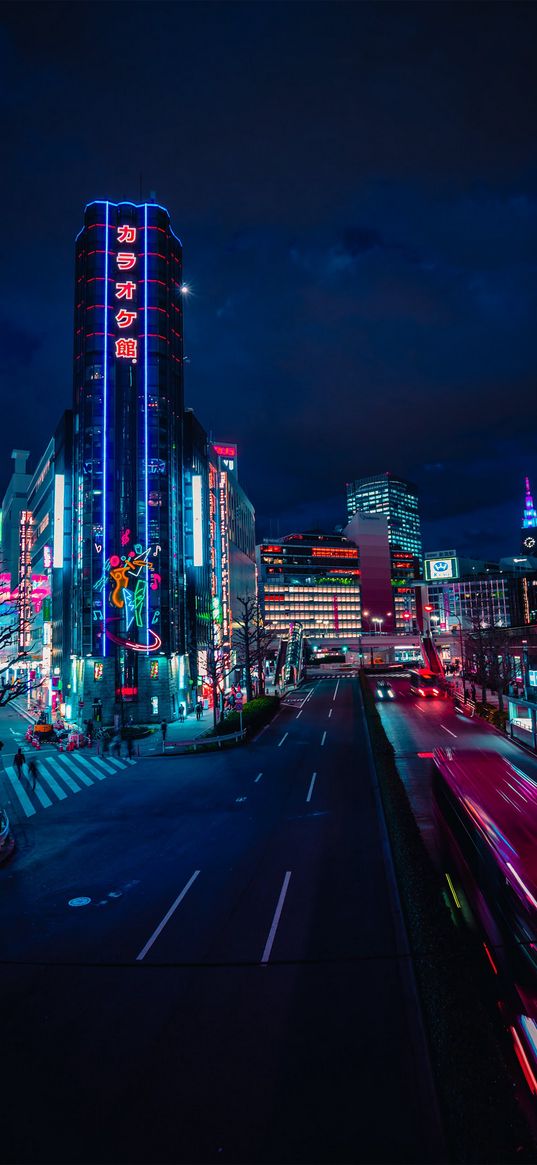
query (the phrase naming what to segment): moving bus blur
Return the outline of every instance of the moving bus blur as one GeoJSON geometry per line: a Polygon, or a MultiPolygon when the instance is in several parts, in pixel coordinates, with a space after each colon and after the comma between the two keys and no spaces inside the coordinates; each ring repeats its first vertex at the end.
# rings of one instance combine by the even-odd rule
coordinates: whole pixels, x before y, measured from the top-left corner
{"type": "Polygon", "coordinates": [[[484,750],[466,751],[438,749],[434,752],[433,789],[435,812],[447,880],[456,905],[461,906],[457,893],[462,889],[474,917],[485,937],[483,945],[488,962],[496,976],[500,1008],[507,1024],[517,1058],[531,1092],[537,1096],[537,847],[537,784],[499,753],[484,750]]]}
{"type": "Polygon", "coordinates": [[[410,688],[411,692],[424,697],[439,697],[444,695],[444,690],[440,676],[426,669],[409,670],[410,688]]]}

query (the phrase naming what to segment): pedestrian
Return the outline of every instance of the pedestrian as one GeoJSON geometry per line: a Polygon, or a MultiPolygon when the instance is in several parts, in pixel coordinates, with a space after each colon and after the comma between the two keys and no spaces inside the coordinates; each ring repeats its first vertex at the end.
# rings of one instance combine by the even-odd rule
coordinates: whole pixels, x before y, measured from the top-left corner
{"type": "Polygon", "coordinates": [[[35,791],[37,776],[38,778],[38,771],[37,764],[35,758],[31,758],[28,764],[28,770],[29,774],[32,784],[32,791],[35,791]]]}
{"type": "Polygon", "coordinates": [[[129,731],[126,738],[128,758],[133,759],[134,746],[133,741],[132,733],[129,731]]]}
{"type": "Polygon", "coordinates": [[[185,708],[183,703],[182,702],[179,706],[179,722],[183,724],[185,717],[185,708]]]}
{"type": "Polygon", "coordinates": [[[107,755],[109,753],[110,745],[110,738],[108,732],[104,730],[102,738],[102,749],[103,755],[107,755]]]}
{"type": "Polygon", "coordinates": [[[164,718],[161,724],[162,743],[164,752],[165,749],[165,744],[167,732],[167,722],[164,718]]]}
{"type": "Polygon", "coordinates": [[[14,766],[16,770],[19,781],[22,777],[22,769],[25,763],[25,757],[20,746],[14,758],[14,766]]]}
{"type": "Polygon", "coordinates": [[[196,717],[197,721],[199,721],[201,717],[201,708],[199,700],[196,704],[196,717]]]}

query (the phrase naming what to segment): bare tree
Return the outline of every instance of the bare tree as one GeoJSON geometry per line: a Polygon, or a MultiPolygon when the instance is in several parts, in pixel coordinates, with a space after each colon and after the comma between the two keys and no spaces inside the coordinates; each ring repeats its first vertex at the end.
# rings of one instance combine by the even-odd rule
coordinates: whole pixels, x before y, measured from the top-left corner
{"type": "Polygon", "coordinates": [[[509,641],[509,630],[495,619],[493,609],[488,599],[478,597],[472,612],[472,628],[464,634],[466,663],[469,665],[482,689],[482,702],[486,703],[487,687],[498,694],[498,708],[503,711],[503,696],[507,685],[512,677],[512,660],[508,651],[509,641]]]}
{"type": "Polygon", "coordinates": [[[207,651],[207,668],[208,674],[211,680],[213,695],[213,721],[214,729],[216,730],[219,722],[223,717],[223,708],[220,704],[220,692],[227,678],[233,669],[229,665],[229,656],[224,652],[222,648],[213,644],[208,646],[207,651]]]}
{"type": "Polygon", "coordinates": [[[32,688],[41,686],[41,684],[36,685],[31,681],[28,667],[22,676],[14,674],[7,678],[21,664],[27,664],[31,657],[31,646],[29,642],[30,628],[36,616],[25,616],[22,628],[20,611],[13,607],[8,607],[6,611],[2,611],[0,626],[0,707],[5,706],[15,699],[28,693],[32,688]]]}
{"type": "Polygon", "coordinates": [[[251,700],[253,695],[253,671],[257,670],[259,694],[263,694],[265,689],[265,662],[270,649],[275,643],[274,634],[265,627],[259,600],[254,596],[248,595],[244,597],[237,596],[239,615],[234,618],[234,641],[237,657],[237,663],[245,669],[247,702],[251,700]]]}

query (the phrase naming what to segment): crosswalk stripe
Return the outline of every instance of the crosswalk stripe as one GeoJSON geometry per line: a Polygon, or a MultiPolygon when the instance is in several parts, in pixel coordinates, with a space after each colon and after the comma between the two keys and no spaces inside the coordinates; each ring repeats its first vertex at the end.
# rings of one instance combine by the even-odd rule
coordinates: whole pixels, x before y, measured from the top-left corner
{"type": "Polygon", "coordinates": [[[73,758],[68,757],[63,754],[59,754],[57,763],[58,765],[58,769],[63,775],[65,771],[65,766],[67,766],[76,773],[77,779],[81,781],[84,785],[89,786],[93,784],[93,780],[87,776],[85,772],[78,770],[73,763],[73,758]]]}
{"type": "Polygon", "coordinates": [[[40,774],[42,779],[47,782],[48,786],[57,797],[60,800],[66,799],[67,795],[65,791],[59,786],[54,777],[46,772],[41,765],[40,774]]]}
{"type": "Polygon", "coordinates": [[[126,762],[115,757],[110,757],[108,763],[113,765],[120,769],[126,768],[126,762]]]}
{"type": "Polygon", "coordinates": [[[21,784],[15,773],[14,768],[6,766],[5,771],[10,781],[14,791],[27,817],[35,814],[36,810],[21,784]]]}
{"type": "Polygon", "coordinates": [[[38,780],[36,780],[35,788],[33,790],[44,808],[50,807],[52,804],[52,802],[48,795],[45,791],[40,784],[38,780]]]}
{"type": "Polygon", "coordinates": [[[106,777],[108,776],[107,772],[100,772],[99,769],[94,769],[92,764],[86,760],[85,756],[79,756],[72,756],[72,762],[78,766],[79,764],[83,764],[85,769],[89,769],[93,778],[97,777],[98,781],[106,781],[106,777]]]}
{"type": "MultiPolygon", "coordinates": [[[[64,766],[59,761],[59,759],[48,756],[46,758],[42,758],[42,764],[46,759],[46,763],[52,767],[60,776],[69,789],[74,793],[81,791],[79,787],[65,771],[64,766]]],[[[92,782],[86,779],[86,784],[92,784],[92,782]]]]}
{"type": "Polygon", "coordinates": [[[116,771],[114,764],[111,758],[109,757],[105,760],[99,757],[94,758],[95,763],[104,769],[107,775],[116,771]]]}

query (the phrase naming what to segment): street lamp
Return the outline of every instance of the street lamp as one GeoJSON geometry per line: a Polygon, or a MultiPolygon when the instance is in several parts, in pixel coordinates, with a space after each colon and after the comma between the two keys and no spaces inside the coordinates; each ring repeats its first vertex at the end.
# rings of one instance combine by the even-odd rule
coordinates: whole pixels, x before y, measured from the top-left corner
{"type": "Polygon", "coordinates": [[[460,651],[461,659],[461,670],[463,686],[463,694],[466,698],[465,678],[464,655],[464,649],[462,631],[462,624],[460,616],[451,616],[452,619],[458,624],[459,632],[460,651]]]}

